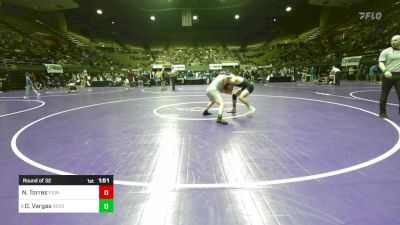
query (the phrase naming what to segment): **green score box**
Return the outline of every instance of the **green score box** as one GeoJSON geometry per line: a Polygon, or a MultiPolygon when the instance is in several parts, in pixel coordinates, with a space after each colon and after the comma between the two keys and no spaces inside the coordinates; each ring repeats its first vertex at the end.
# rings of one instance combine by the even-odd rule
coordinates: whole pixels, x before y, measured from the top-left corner
{"type": "Polygon", "coordinates": [[[113,199],[100,199],[99,202],[99,212],[102,213],[110,213],[114,211],[114,206],[113,199]]]}

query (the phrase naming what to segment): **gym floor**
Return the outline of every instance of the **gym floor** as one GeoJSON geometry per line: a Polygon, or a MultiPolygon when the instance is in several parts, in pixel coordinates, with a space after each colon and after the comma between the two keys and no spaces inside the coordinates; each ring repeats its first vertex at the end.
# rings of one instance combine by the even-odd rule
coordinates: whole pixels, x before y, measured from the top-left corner
{"type": "MultiPolygon", "coordinates": [[[[247,115],[245,106],[239,103],[237,115],[223,114],[228,125],[216,124],[216,107],[211,110],[212,115],[204,117],[202,112],[208,101],[205,85],[193,85],[177,86],[177,91],[161,91],[159,87],[129,89],[124,87],[104,88],[83,88],[75,93],[69,93],[64,89],[41,90],[40,100],[35,97],[23,100],[23,90],[0,93],[0,160],[1,168],[0,217],[3,225],[89,225],[115,224],[120,225],[259,225],[400,225],[400,162],[399,150],[400,120],[397,97],[394,91],[390,94],[387,107],[389,119],[378,118],[380,83],[343,82],[341,87],[292,82],[257,84],[249,99],[257,112],[247,115]],[[18,213],[18,176],[48,174],[114,175],[114,213],[18,213]]],[[[231,108],[231,96],[224,95],[226,112],[231,108]]]]}

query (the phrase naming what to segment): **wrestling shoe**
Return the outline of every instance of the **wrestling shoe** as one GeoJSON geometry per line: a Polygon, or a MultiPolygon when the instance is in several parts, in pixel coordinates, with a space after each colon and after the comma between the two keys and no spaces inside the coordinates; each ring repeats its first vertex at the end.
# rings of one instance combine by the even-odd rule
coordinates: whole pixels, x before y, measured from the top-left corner
{"type": "Polygon", "coordinates": [[[387,113],[380,113],[379,116],[381,118],[388,118],[388,117],[387,113]]]}
{"type": "Polygon", "coordinates": [[[229,123],[224,120],[220,119],[219,119],[215,122],[223,125],[227,125],[229,123]]]}
{"type": "Polygon", "coordinates": [[[213,114],[207,111],[204,111],[203,114],[203,116],[207,116],[213,114]]]}
{"type": "Polygon", "coordinates": [[[247,113],[248,114],[256,113],[254,112],[256,111],[254,107],[251,106],[247,113]]]}

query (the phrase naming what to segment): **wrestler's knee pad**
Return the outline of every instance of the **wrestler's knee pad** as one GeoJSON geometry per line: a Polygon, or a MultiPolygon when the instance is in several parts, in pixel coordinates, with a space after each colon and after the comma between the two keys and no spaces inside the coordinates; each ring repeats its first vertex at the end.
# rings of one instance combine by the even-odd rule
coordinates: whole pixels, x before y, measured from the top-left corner
{"type": "Polygon", "coordinates": [[[234,100],[238,99],[237,98],[237,97],[234,93],[232,96],[233,101],[234,100]]]}

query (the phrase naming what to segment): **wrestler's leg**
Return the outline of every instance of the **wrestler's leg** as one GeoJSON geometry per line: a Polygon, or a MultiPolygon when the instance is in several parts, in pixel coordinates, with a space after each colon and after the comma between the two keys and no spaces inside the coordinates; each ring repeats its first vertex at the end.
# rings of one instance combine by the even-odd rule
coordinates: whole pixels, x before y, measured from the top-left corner
{"type": "Polygon", "coordinates": [[[236,107],[237,101],[237,97],[241,95],[242,91],[240,88],[239,90],[235,91],[236,92],[232,94],[232,110],[230,111],[227,112],[229,113],[236,113],[236,107]]]}

